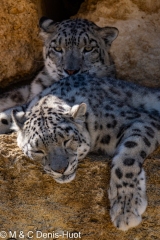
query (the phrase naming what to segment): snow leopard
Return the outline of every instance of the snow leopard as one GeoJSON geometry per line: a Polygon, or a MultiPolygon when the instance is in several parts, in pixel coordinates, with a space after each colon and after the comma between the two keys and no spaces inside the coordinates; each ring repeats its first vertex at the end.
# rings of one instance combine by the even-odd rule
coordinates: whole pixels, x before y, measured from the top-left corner
{"type": "Polygon", "coordinates": [[[78,162],[83,159],[90,152],[100,152],[106,154],[111,157],[112,161],[111,166],[111,173],[108,194],[110,202],[110,214],[113,224],[119,229],[125,231],[136,226],[141,222],[143,213],[147,207],[146,186],[146,178],[143,163],[146,157],[155,150],[160,143],[160,90],[140,86],[127,82],[109,77],[100,78],[84,74],[72,75],[57,82],[35,97],[31,102],[19,109],[12,112],[12,116],[14,124],[12,128],[17,132],[17,144],[28,157],[34,160],[40,160],[45,171],[54,178],[57,183],[66,183],[70,182],[75,178],[78,167],[78,162]]]}
{"type": "Polygon", "coordinates": [[[51,85],[55,82],[70,75],[76,75],[80,73],[88,73],[92,75],[100,77],[107,76],[114,76],[115,72],[115,67],[109,52],[111,44],[118,34],[118,29],[114,27],[99,27],[92,22],[84,19],[71,19],[60,22],[54,22],[53,20],[43,17],[39,20],[39,25],[41,30],[40,35],[44,42],[43,52],[44,64],[44,68],[35,78],[30,84],[6,93],[0,95],[0,133],[8,133],[11,123],[10,113],[13,107],[18,106],[30,101],[30,100],[47,87],[51,85]],[[2,112],[7,109],[9,111],[2,112]]]}

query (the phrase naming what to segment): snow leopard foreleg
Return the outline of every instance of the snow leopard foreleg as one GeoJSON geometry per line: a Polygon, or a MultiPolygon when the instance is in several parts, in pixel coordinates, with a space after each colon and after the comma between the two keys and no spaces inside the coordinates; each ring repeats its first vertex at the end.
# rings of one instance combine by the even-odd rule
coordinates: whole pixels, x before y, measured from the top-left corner
{"type": "Polygon", "coordinates": [[[137,226],[142,220],[141,216],[145,210],[147,206],[146,189],[146,179],[144,170],[142,166],[144,160],[150,153],[154,151],[157,141],[156,131],[153,126],[151,126],[149,122],[145,123],[137,122],[128,128],[122,135],[118,144],[116,153],[112,161],[112,166],[109,192],[110,205],[111,209],[110,210],[111,219],[115,226],[124,231],[128,230],[129,228],[137,226]]]}

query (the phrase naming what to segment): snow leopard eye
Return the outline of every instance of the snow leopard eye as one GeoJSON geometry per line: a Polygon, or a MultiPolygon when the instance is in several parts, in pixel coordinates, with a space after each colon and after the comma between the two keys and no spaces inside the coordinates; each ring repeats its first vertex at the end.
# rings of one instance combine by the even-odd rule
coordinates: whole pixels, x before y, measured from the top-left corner
{"type": "Polygon", "coordinates": [[[78,142],[74,141],[73,138],[72,136],[72,138],[65,141],[64,140],[64,145],[65,147],[68,152],[72,152],[76,151],[78,146],[78,142]]]}
{"type": "Polygon", "coordinates": [[[36,150],[38,151],[30,151],[33,153],[31,154],[38,157],[39,155],[39,157],[46,154],[45,153],[45,152],[41,150],[36,150]]]}
{"type": "Polygon", "coordinates": [[[54,47],[53,49],[57,52],[62,52],[62,48],[60,47],[54,47]]]}
{"type": "Polygon", "coordinates": [[[44,154],[44,152],[42,150],[38,150],[34,152],[37,154],[44,154]]]}
{"type": "Polygon", "coordinates": [[[92,46],[89,46],[84,48],[84,52],[90,52],[94,49],[93,48],[92,46]]]}
{"type": "Polygon", "coordinates": [[[66,148],[70,146],[71,142],[73,139],[73,138],[69,139],[68,139],[64,141],[64,145],[66,148]]]}
{"type": "Polygon", "coordinates": [[[28,150],[26,154],[29,158],[36,160],[42,160],[45,156],[45,152],[40,150],[35,151],[37,150],[28,150]]]}

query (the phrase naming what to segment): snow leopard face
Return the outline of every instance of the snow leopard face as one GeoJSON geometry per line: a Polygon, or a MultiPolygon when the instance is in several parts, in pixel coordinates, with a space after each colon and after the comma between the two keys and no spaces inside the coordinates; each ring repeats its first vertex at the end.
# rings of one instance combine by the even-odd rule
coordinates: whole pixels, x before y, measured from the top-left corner
{"type": "Polygon", "coordinates": [[[33,108],[27,119],[22,115],[18,118],[14,116],[15,121],[19,129],[18,134],[18,144],[26,156],[27,156],[31,159],[37,160],[41,162],[43,166],[45,171],[50,175],[59,183],[66,183],[71,181],[75,178],[78,162],[78,160],[84,158],[87,153],[88,153],[90,146],[88,134],[84,130],[82,134],[80,130],[83,130],[83,126],[82,115],[84,115],[86,110],[85,104],[77,105],[66,111],[59,101],[56,106],[52,107],[48,107],[48,97],[46,97],[46,103],[43,108],[39,108],[39,104],[41,104],[41,102],[33,108]]]}
{"type": "Polygon", "coordinates": [[[118,33],[117,29],[113,27],[107,27],[101,28],[96,25],[92,22],[82,19],[77,19],[67,20],[60,22],[55,22],[49,19],[43,17],[40,21],[41,32],[40,34],[44,40],[44,51],[43,51],[45,66],[47,71],[49,75],[57,81],[69,75],[85,72],[100,77],[105,76],[109,76],[113,74],[114,68],[109,55],[109,49],[113,40],[117,37],[118,33]]]}

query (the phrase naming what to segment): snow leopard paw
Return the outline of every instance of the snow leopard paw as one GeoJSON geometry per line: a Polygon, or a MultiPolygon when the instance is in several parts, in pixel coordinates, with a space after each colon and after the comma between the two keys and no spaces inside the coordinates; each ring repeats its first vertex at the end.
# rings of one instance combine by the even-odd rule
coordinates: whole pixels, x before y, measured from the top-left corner
{"type": "Polygon", "coordinates": [[[111,207],[110,212],[111,219],[114,225],[121,230],[125,231],[140,224],[140,223],[142,219],[141,215],[145,210],[147,206],[146,192],[145,179],[145,173],[143,168],[141,172],[138,176],[134,176],[133,180],[134,181],[130,182],[123,181],[124,179],[119,183],[118,183],[113,179],[111,178],[109,191],[110,207],[111,207]]]}

